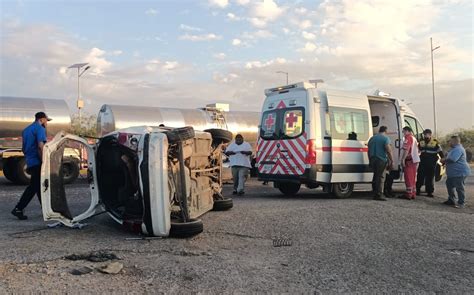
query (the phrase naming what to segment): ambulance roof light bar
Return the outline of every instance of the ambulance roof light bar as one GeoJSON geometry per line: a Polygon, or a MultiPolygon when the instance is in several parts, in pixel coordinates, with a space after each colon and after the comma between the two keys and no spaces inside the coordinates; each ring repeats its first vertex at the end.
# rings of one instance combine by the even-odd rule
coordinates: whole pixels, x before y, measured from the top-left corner
{"type": "Polygon", "coordinates": [[[374,96],[387,97],[391,97],[391,94],[389,93],[384,92],[379,90],[378,88],[374,93],[374,96]]]}

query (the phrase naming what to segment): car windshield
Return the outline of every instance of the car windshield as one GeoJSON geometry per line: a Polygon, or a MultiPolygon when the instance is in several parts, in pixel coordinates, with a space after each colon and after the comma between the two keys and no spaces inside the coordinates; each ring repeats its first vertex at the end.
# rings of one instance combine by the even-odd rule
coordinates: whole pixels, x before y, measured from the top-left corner
{"type": "Polygon", "coordinates": [[[265,139],[289,139],[299,137],[304,131],[304,108],[298,107],[296,108],[292,108],[278,109],[264,112],[262,116],[261,126],[260,131],[260,136],[265,139]]]}

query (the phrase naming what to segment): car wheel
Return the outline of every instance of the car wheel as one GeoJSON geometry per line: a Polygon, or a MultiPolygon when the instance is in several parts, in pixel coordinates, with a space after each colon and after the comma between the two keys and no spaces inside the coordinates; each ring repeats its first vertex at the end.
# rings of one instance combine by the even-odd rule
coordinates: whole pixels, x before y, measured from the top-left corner
{"type": "Polygon", "coordinates": [[[230,198],[226,198],[222,199],[214,199],[213,209],[211,210],[216,211],[225,211],[231,209],[233,206],[233,200],[230,198]]]}
{"type": "Polygon", "coordinates": [[[201,220],[199,219],[191,219],[187,222],[183,222],[179,220],[171,220],[170,237],[181,238],[186,238],[194,236],[202,232],[203,230],[203,224],[201,220]]]}
{"type": "Polygon", "coordinates": [[[172,144],[175,143],[193,138],[194,138],[195,134],[194,130],[192,127],[188,126],[186,127],[177,128],[164,132],[167,136],[168,142],[172,144]]]}
{"type": "Polygon", "coordinates": [[[17,184],[21,184],[25,185],[30,183],[31,176],[30,175],[27,171],[26,159],[23,157],[18,157],[14,162],[14,177],[16,181],[17,184]]]}
{"type": "Polygon", "coordinates": [[[354,184],[352,183],[334,183],[332,186],[332,193],[338,198],[346,198],[350,197],[352,193],[354,188],[354,184]]]}
{"type": "Polygon", "coordinates": [[[210,133],[212,136],[212,147],[216,147],[221,144],[229,143],[232,139],[233,137],[232,132],[222,129],[208,129],[203,131],[210,133]]]}
{"type": "Polygon", "coordinates": [[[289,196],[297,194],[300,189],[301,185],[300,183],[285,182],[281,182],[277,184],[278,188],[280,191],[282,193],[289,196]]]}
{"type": "Polygon", "coordinates": [[[66,161],[62,163],[62,167],[63,181],[64,184],[69,184],[75,181],[79,175],[80,171],[78,162],[76,160],[72,160],[70,161],[66,161]]]}

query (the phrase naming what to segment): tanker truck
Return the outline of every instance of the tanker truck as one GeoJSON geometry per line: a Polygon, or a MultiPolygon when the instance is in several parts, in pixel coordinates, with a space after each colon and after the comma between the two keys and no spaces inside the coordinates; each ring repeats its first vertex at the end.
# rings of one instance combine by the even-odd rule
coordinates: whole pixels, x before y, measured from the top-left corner
{"type": "MultiPolygon", "coordinates": [[[[48,140],[61,130],[68,130],[71,126],[71,119],[69,109],[65,101],[61,100],[37,98],[31,98],[0,96],[0,167],[3,171],[5,178],[16,184],[29,184],[30,176],[26,170],[26,162],[22,150],[22,133],[23,129],[33,122],[35,113],[41,111],[45,113],[54,120],[48,123],[47,130],[48,140]]],[[[67,153],[62,162],[63,176],[64,183],[69,183],[75,180],[79,174],[79,168],[80,150],[68,149],[67,153]]]]}

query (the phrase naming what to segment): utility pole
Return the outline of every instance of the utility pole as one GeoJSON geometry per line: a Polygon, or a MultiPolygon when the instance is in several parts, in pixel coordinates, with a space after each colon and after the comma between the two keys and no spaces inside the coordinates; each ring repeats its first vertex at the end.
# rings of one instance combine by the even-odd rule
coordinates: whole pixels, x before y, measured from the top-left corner
{"type": "Polygon", "coordinates": [[[280,71],[275,72],[278,73],[285,74],[286,76],[286,85],[290,84],[289,83],[288,76],[288,72],[280,71]]]}
{"type": "Polygon", "coordinates": [[[68,67],[68,69],[75,68],[77,68],[77,104],[79,120],[79,125],[81,125],[82,119],[82,115],[81,111],[84,106],[84,102],[81,98],[80,93],[80,78],[89,68],[90,70],[90,66],[88,66],[88,63],[78,63],[72,65],[68,67]],[[84,66],[85,67],[82,71],[81,73],[81,70],[84,66]]]}
{"type": "Polygon", "coordinates": [[[436,138],[437,136],[437,128],[436,109],[435,91],[434,80],[434,63],[433,52],[441,47],[439,46],[433,48],[433,44],[432,37],[430,37],[431,53],[431,58],[432,78],[432,92],[433,104],[433,108],[434,128],[434,134],[436,138]]]}

